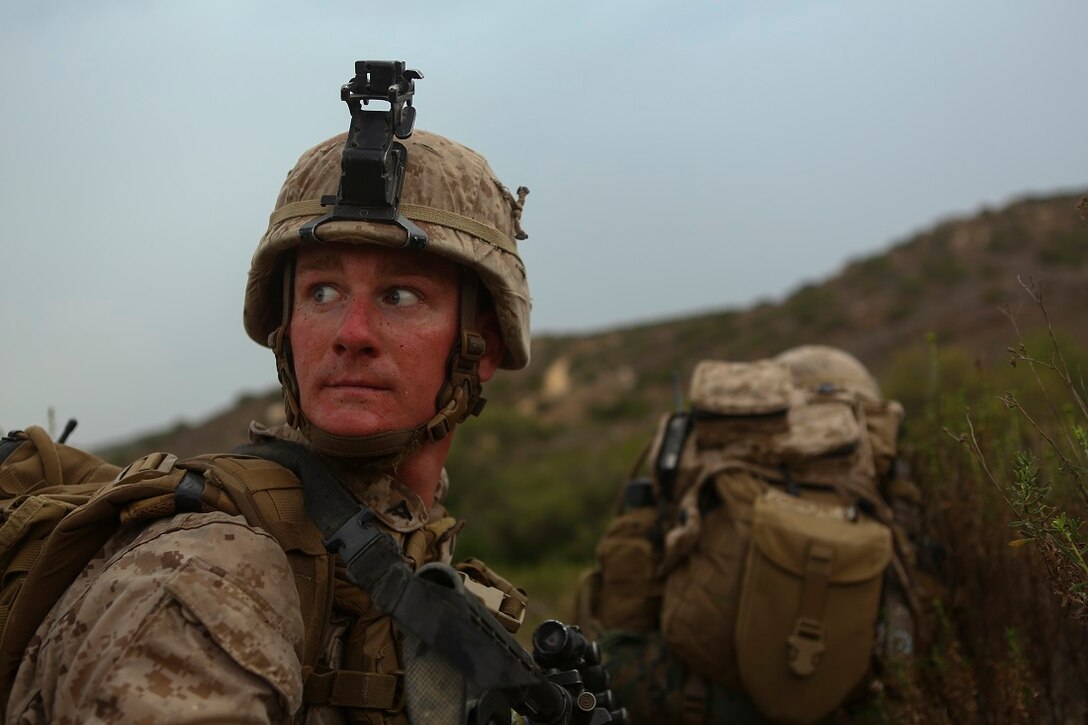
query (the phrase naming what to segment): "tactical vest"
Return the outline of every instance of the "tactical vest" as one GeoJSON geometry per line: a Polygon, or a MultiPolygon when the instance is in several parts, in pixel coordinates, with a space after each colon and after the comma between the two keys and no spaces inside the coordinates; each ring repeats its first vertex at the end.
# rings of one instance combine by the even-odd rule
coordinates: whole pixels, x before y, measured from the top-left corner
{"type": "MultiPolygon", "coordinates": [[[[895,440],[902,412],[897,403],[864,401],[837,388],[803,389],[793,386],[788,368],[776,362],[735,363],[701,362],[692,378],[692,410],[665,417],[644,457],[650,464],[650,478],[637,477],[644,460],[637,463],[612,522],[598,545],[598,568],[587,580],[586,617],[602,629],[659,633],[669,650],[700,683],[692,689],[705,691],[706,684],[749,696],[766,719],[787,722],[814,722],[863,689],[876,644],[878,615],[887,572],[901,576],[909,592],[902,552],[904,543],[879,487],[895,456],[895,440]]],[[[687,706],[687,721],[702,722],[707,712],[687,706]]]]}
{"type": "MultiPolygon", "coordinates": [[[[49,610],[92,557],[120,527],[188,512],[217,511],[243,516],[249,524],[270,534],[281,545],[295,574],[305,635],[296,653],[303,668],[303,705],[296,720],[302,722],[314,708],[337,707],[351,723],[406,723],[402,667],[399,661],[399,634],[393,622],[373,607],[367,594],[346,581],[337,558],[326,551],[321,533],[305,515],[302,484],[291,470],[263,458],[230,454],[207,455],[181,460],[170,454],[153,453],[121,469],[79,449],[54,443],[41,428],[9,435],[0,449],[0,573],[0,703],[6,703],[25,648],[49,610]],[[335,639],[343,641],[343,658],[330,666],[329,654],[335,639]]],[[[466,587],[483,600],[509,630],[516,630],[524,615],[526,595],[474,559],[457,566],[466,578],[466,587]]],[[[438,506],[431,521],[407,535],[387,530],[399,543],[413,567],[448,556],[459,525],[438,506]]]]}

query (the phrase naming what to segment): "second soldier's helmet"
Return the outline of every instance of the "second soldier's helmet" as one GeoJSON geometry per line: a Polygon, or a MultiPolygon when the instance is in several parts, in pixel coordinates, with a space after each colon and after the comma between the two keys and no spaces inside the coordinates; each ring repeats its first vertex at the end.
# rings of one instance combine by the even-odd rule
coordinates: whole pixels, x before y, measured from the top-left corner
{"type": "Polygon", "coordinates": [[[245,294],[244,325],[251,339],[274,350],[289,423],[299,428],[317,449],[335,455],[391,461],[428,440],[437,440],[448,434],[452,427],[482,408],[478,367],[483,341],[475,327],[475,306],[462,303],[461,335],[448,364],[447,382],[437,397],[435,417],[416,428],[362,437],[340,436],[315,428],[302,413],[287,335],[290,313],[293,252],[301,245],[322,243],[369,244],[413,248],[449,259],[474,273],[462,276],[462,299],[476,300],[477,284],[486,288],[497,316],[504,349],[500,367],[517,370],[528,365],[530,338],[530,298],[525,269],[517,250],[517,241],[526,237],[519,222],[527,189],[519,188],[516,197],[499,181],[486,160],[475,151],[436,134],[409,130],[409,136],[397,134],[403,185],[393,204],[394,220],[371,221],[360,215],[329,213],[347,177],[347,156],[352,147],[351,132],[336,136],[304,152],[282,186],[266,230],[253,257],[245,294]],[[411,237],[409,229],[426,235],[425,243],[411,237]]]}
{"type": "Polygon", "coordinates": [[[881,400],[881,394],[878,384],[865,367],[852,355],[840,349],[825,345],[803,345],[785,351],[773,358],[778,362],[785,364],[790,370],[794,384],[801,388],[818,389],[826,386],[847,391],[862,400],[874,402],[881,400]]]}

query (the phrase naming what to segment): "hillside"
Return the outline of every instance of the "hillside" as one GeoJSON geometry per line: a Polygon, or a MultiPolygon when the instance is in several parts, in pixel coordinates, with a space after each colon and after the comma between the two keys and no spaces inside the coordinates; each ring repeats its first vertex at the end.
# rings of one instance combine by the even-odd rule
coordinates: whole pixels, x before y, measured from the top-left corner
{"type": "MultiPolygon", "coordinates": [[[[489,415],[464,427],[460,434],[490,451],[496,421],[549,434],[534,441],[532,456],[566,439],[580,441],[624,438],[636,431],[645,436],[658,412],[672,407],[674,370],[683,381],[701,358],[749,359],[769,355],[794,345],[816,341],[840,346],[856,354],[883,381],[898,355],[923,345],[929,332],[941,343],[952,343],[982,365],[1000,364],[1014,332],[1004,308],[1016,312],[1027,300],[1017,277],[1042,281],[1054,322],[1075,339],[1088,339],[1088,283],[1088,226],[1076,212],[1077,195],[1022,199],[1001,210],[987,210],[973,217],[946,221],[881,253],[853,261],[832,278],[800,287],[783,299],[740,310],[731,310],[631,326],[598,334],[567,336],[538,336],[533,343],[533,363],[527,371],[500,374],[488,387],[489,415]]],[[[127,460],[155,448],[183,455],[229,448],[244,441],[250,419],[273,420],[278,416],[278,391],[240,400],[211,419],[192,424],[179,424],[104,451],[113,460],[127,460]]],[[[514,462],[531,451],[500,447],[514,462]]]]}

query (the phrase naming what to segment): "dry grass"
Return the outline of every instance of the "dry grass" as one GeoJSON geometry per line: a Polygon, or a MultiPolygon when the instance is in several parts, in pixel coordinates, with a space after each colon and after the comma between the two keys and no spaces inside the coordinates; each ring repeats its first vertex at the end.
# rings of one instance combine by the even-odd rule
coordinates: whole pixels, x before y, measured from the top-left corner
{"type": "MultiPolygon", "coordinates": [[[[953,385],[936,385],[909,437],[909,453],[918,482],[926,494],[924,563],[939,585],[931,594],[937,605],[937,634],[905,679],[905,696],[898,706],[906,720],[965,723],[1081,723],[1088,719],[1088,619],[1088,570],[1083,529],[1088,508],[1083,479],[1088,451],[1084,429],[1088,416],[1078,370],[1084,355],[1077,347],[1066,343],[1045,323],[1045,334],[1032,345],[1022,341],[1011,349],[1013,366],[969,391],[953,385]]],[[[1046,320],[1041,293],[1027,283],[1025,288],[1046,320]]],[[[942,356],[932,348],[934,368],[941,368],[942,356]]],[[[888,712],[898,716],[897,704],[889,701],[888,712]]]]}

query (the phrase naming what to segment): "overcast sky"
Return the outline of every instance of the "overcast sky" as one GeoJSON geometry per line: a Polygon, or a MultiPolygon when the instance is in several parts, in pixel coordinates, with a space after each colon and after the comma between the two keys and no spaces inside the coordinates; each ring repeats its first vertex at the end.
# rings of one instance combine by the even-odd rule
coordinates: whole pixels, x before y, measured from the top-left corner
{"type": "Polygon", "coordinates": [[[530,238],[521,245],[532,283],[536,332],[581,332],[780,298],[801,283],[826,278],[851,258],[875,253],[948,216],[968,214],[1024,195],[1088,188],[1087,2],[1079,1],[749,2],[451,2],[350,2],[1,0],[0,5],[0,304],[0,426],[44,425],[49,407],[82,423],[72,442],[89,446],[183,419],[197,421],[247,391],[263,391],[276,384],[272,355],[246,338],[240,320],[247,266],[284,176],[304,148],[347,128],[349,115],[338,94],[358,58],[402,59],[426,77],[417,83],[418,126],[454,137],[485,154],[508,187],[530,186],[523,222],[530,238]]]}

